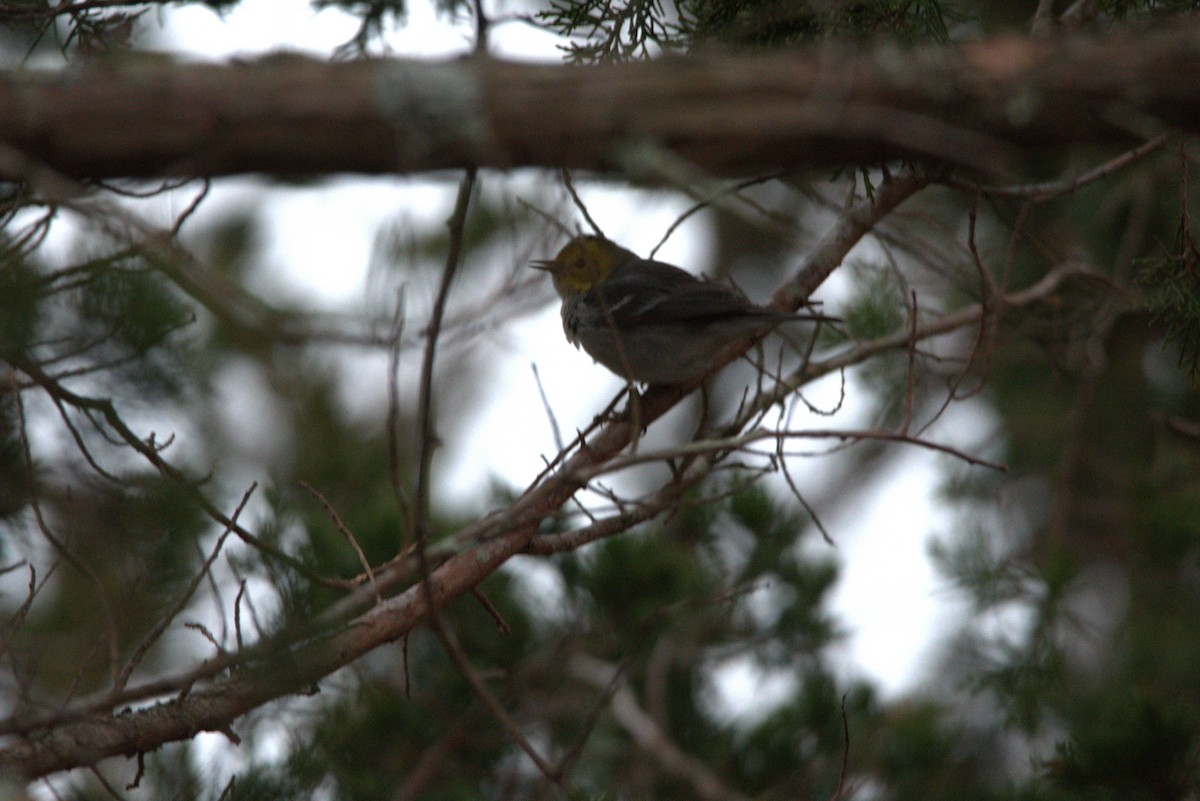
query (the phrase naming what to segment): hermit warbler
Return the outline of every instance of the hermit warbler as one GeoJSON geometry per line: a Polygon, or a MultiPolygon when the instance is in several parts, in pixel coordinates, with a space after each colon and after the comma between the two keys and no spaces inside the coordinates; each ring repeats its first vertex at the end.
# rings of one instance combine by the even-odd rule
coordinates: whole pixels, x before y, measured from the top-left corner
{"type": "Polygon", "coordinates": [[[722,350],[740,336],[761,333],[786,320],[833,320],[819,315],[796,315],[756,306],[724,284],[702,280],[675,266],[642,258],[602,237],[586,235],[574,238],[551,260],[534,261],[531,266],[548,272],[562,301],[561,314],[567,339],[618,376],[646,384],[680,384],[703,374],[722,350]]]}

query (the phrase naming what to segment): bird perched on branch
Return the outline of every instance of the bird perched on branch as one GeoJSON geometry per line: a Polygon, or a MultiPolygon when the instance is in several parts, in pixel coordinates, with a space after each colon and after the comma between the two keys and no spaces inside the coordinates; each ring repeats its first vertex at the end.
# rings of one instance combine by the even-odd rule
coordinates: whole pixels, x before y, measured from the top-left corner
{"type": "Polygon", "coordinates": [[[628,380],[649,384],[680,384],[703,374],[726,346],[742,336],[763,333],[786,321],[837,321],[819,314],[792,314],[755,305],[725,284],[705,281],[677,267],[641,257],[600,236],[586,235],[573,238],[553,259],[534,261],[531,266],[548,272],[562,301],[561,312],[566,338],[611,371],[628,380]]]}

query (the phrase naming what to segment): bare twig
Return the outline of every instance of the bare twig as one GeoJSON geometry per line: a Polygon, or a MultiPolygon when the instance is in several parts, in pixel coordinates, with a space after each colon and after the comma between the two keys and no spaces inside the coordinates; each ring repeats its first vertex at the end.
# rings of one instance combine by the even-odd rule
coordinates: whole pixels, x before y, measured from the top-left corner
{"type": "Polygon", "coordinates": [[[878,221],[890,213],[905,200],[928,185],[939,174],[929,175],[915,172],[886,182],[875,188],[872,200],[860,200],[849,205],[832,228],[805,257],[790,279],[772,293],[770,306],[779,310],[796,311],[841,263],[848,250],[871,230],[878,221]]]}
{"type": "Polygon", "coordinates": [[[559,761],[557,772],[564,777],[569,775],[571,769],[581,754],[586,743],[595,727],[599,722],[602,712],[610,703],[613,695],[617,690],[627,664],[623,662],[612,672],[612,678],[607,687],[603,688],[601,694],[583,721],[578,735],[573,744],[569,746],[559,761]]]}
{"type": "MultiPolygon", "coordinates": [[[[28,565],[29,575],[28,589],[25,599],[20,606],[9,618],[0,629],[0,658],[6,653],[16,632],[22,627],[38,591],[37,572],[33,565],[28,565]]],[[[24,562],[19,565],[7,568],[5,572],[19,566],[23,566],[24,562]]]]}
{"type": "Polygon", "coordinates": [[[441,281],[427,329],[426,343],[420,377],[418,405],[418,418],[419,434],[416,485],[411,511],[411,527],[416,537],[419,558],[423,560],[428,538],[430,495],[430,477],[434,450],[437,445],[433,408],[433,375],[437,344],[451,283],[461,262],[463,233],[468,206],[475,183],[475,172],[470,169],[460,184],[455,207],[448,222],[451,237],[441,281]]]}
{"type": "Polygon", "coordinates": [[[189,622],[184,623],[184,627],[199,632],[214,648],[218,654],[223,655],[227,653],[226,649],[222,646],[208,628],[199,622],[189,622]]]}
{"type": "Polygon", "coordinates": [[[786,455],[783,448],[784,441],[780,438],[777,442],[777,450],[778,462],[785,480],[792,493],[813,522],[824,540],[828,545],[836,547],[836,544],[813,507],[799,490],[788,468],[786,455]]]}
{"type": "MultiPolygon", "coordinates": [[[[151,646],[160,638],[170,624],[183,610],[201,583],[209,573],[212,565],[221,551],[226,539],[233,532],[227,527],[219,537],[211,553],[205,560],[190,582],[185,591],[173,606],[143,638],[131,655],[113,685],[112,691],[115,696],[125,689],[129,678],[151,646]]],[[[230,519],[236,522],[257,487],[257,482],[252,482],[233,513],[230,519]]]]}
{"type": "Polygon", "coordinates": [[[1126,152],[1073,178],[1022,185],[983,185],[952,176],[945,181],[948,185],[967,191],[972,191],[995,197],[1023,199],[1040,202],[1073,192],[1089,184],[1102,179],[1165,145],[1175,133],[1165,132],[1150,139],[1141,145],[1126,152]]]}
{"type": "Polygon", "coordinates": [[[1003,465],[971,455],[950,446],[909,435],[903,431],[890,432],[881,430],[855,429],[829,429],[773,430],[758,428],[736,436],[703,440],[696,440],[666,449],[629,454],[580,471],[578,478],[582,481],[589,481],[597,476],[619,471],[638,464],[669,461],[687,455],[710,454],[719,455],[746,450],[749,445],[767,440],[808,439],[830,438],[845,441],[876,439],[911,444],[952,455],[970,464],[1000,470],[1006,469],[1003,465]]]}
{"type": "Polygon", "coordinates": [[[531,363],[531,366],[540,398],[550,424],[556,448],[559,453],[564,452],[564,447],[562,437],[556,417],[546,395],[536,363],[531,363]]]}
{"type": "Polygon", "coordinates": [[[120,801],[125,801],[113,786],[109,783],[107,779],[94,765],[87,769],[91,774],[100,784],[110,796],[120,801]]]}
{"type": "Polygon", "coordinates": [[[846,797],[846,780],[848,775],[850,747],[851,742],[848,716],[846,710],[846,694],[844,693],[841,699],[840,707],[843,730],[844,743],[842,756],[842,760],[837,787],[830,801],[840,801],[846,797]]]}
{"type": "Polygon", "coordinates": [[[574,236],[574,231],[549,212],[545,211],[529,201],[519,197],[517,203],[540,217],[565,236],[569,238],[574,236]]]}
{"type": "Polygon", "coordinates": [[[453,632],[442,619],[431,582],[430,568],[426,551],[429,538],[430,482],[433,453],[437,443],[433,409],[433,375],[439,332],[452,281],[461,262],[465,221],[470,199],[475,183],[475,171],[470,169],[461,182],[455,207],[448,222],[450,230],[450,242],[440,284],[429,323],[420,379],[418,410],[419,437],[416,488],[414,494],[412,528],[416,536],[416,553],[420,574],[419,586],[425,599],[429,623],[450,657],[484,705],[513,741],[525,752],[546,778],[561,786],[561,780],[554,775],[554,769],[540,754],[490,690],[470,662],[453,632]]]}
{"type": "Polygon", "coordinates": [[[241,622],[241,609],[243,598],[246,598],[247,583],[245,579],[239,581],[239,589],[233,603],[235,640],[237,644],[237,652],[242,653],[245,647],[241,622]]]}
{"type": "Polygon", "coordinates": [[[194,213],[210,192],[211,186],[211,181],[206,178],[201,181],[201,189],[189,204],[177,217],[170,230],[171,236],[178,237],[183,225],[194,213]]]}
{"type": "Polygon", "coordinates": [[[161,447],[136,435],[118,414],[112,401],[83,396],[69,390],[50,376],[38,365],[22,355],[9,355],[9,362],[27,375],[52,398],[65,403],[87,414],[97,413],[124,443],[140,454],[162,474],[182,487],[209,517],[235,533],[243,540],[265,554],[285,564],[311,580],[326,586],[343,587],[344,583],[331,580],[317,574],[306,565],[250,532],[228,516],[212,503],[204,493],[177,468],[164,459],[161,454],[161,447]]]}
{"type": "Polygon", "coordinates": [[[400,474],[399,435],[399,368],[402,338],[406,319],[405,311],[406,305],[405,287],[401,286],[397,294],[396,307],[392,321],[390,342],[388,350],[388,413],[386,429],[387,433],[389,468],[389,475],[394,495],[402,515],[407,521],[410,512],[409,503],[400,474]]]}
{"type": "Polygon", "coordinates": [[[471,589],[472,595],[492,618],[500,634],[507,635],[511,633],[512,629],[501,613],[495,606],[479,588],[477,587],[471,589]]]}
{"type": "MultiPolygon", "coordinates": [[[[911,336],[907,328],[876,339],[858,343],[828,358],[815,360],[795,371],[754,403],[755,407],[770,406],[781,401],[801,386],[817,378],[859,363],[874,355],[904,347],[911,336]]],[[[1096,277],[1095,272],[1086,266],[1068,262],[1051,270],[1037,282],[1026,289],[1011,293],[998,300],[1011,307],[1018,307],[1047,298],[1066,280],[1073,277],[1096,277]]],[[[975,304],[943,316],[919,328],[918,339],[924,339],[956,330],[964,326],[977,323],[984,312],[982,304],[975,304]]]]}
{"type": "Polygon", "coordinates": [[[628,682],[618,675],[617,669],[598,660],[581,654],[575,654],[568,660],[567,667],[571,675],[584,682],[608,692],[610,684],[617,683],[610,704],[615,719],[629,734],[637,744],[653,758],[665,772],[690,786],[700,798],[709,801],[749,801],[747,797],[727,785],[701,761],[683,751],[640,706],[628,682]]]}
{"type": "Polygon", "coordinates": [[[579,447],[585,443],[587,436],[599,429],[602,424],[614,418],[616,406],[623,399],[629,388],[628,383],[621,389],[600,413],[598,413],[583,431],[576,430],[576,437],[556,454],[534,478],[524,492],[528,492],[539,484],[579,447]]]}
{"type": "Polygon", "coordinates": [[[649,251],[648,258],[653,259],[657,253],[675,231],[689,218],[698,212],[708,207],[724,195],[737,193],[744,189],[782,177],[786,172],[778,171],[762,176],[746,179],[726,188],[721,189],[718,193],[710,195],[698,201],[678,216],[667,228],[656,245],[649,251]]]}
{"type": "Polygon", "coordinates": [[[900,435],[907,435],[912,422],[916,365],[918,310],[918,304],[916,290],[911,290],[911,315],[909,341],[907,352],[906,386],[905,390],[902,421],[899,430],[900,435]]]}
{"type": "Polygon", "coordinates": [[[600,237],[604,237],[604,233],[592,217],[590,213],[577,192],[569,171],[564,168],[560,172],[565,187],[576,207],[582,215],[594,233],[600,237]]]}
{"type": "Polygon", "coordinates": [[[394,801],[413,801],[426,796],[427,789],[436,779],[446,761],[466,742],[473,733],[472,720],[468,717],[459,717],[452,721],[445,732],[429,747],[423,750],[392,797],[394,801]]]}
{"type": "MultiPolygon", "coordinates": [[[[85,577],[94,586],[106,624],[110,675],[111,680],[115,683],[120,673],[120,637],[114,608],[106,586],[89,563],[81,558],[61,539],[51,530],[42,510],[35,478],[35,465],[28,437],[25,408],[21,393],[15,393],[18,423],[18,434],[24,458],[28,497],[38,528],[57,553],[85,577]]],[[[79,667],[82,674],[84,663],[79,667]]]]}
{"type": "Polygon", "coordinates": [[[335,525],[347,540],[354,551],[368,578],[369,583],[376,596],[377,602],[382,602],[382,597],[379,592],[375,580],[374,572],[356,538],[342,520],[333,506],[321,493],[305,481],[301,480],[298,483],[323,506],[335,525]]]}
{"type": "Polygon", "coordinates": [[[1026,202],[1021,207],[1013,224],[1007,252],[999,285],[1004,292],[1008,291],[1011,285],[1011,281],[1019,251],[1019,246],[1024,235],[1024,230],[1034,206],[1034,202],[1026,202]]]}

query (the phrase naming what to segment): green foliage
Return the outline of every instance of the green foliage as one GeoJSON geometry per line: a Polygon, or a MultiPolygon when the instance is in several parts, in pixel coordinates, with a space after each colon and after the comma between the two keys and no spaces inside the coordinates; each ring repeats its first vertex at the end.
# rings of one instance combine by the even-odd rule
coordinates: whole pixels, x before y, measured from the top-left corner
{"type": "Polygon", "coordinates": [[[0,358],[6,358],[23,353],[34,341],[39,320],[42,291],[37,271],[27,261],[10,250],[6,258],[0,264],[0,358]]]}
{"type": "Polygon", "coordinates": [[[351,15],[360,18],[365,26],[370,26],[374,34],[382,33],[382,27],[388,16],[393,17],[398,20],[403,20],[407,12],[407,0],[313,0],[312,6],[318,10],[331,7],[341,9],[351,15]]]}
{"type": "Polygon", "coordinates": [[[537,14],[537,23],[572,41],[562,49],[571,63],[600,63],[630,60],[717,43],[728,47],[761,49],[801,45],[828,39],[861,39],[886,36],[907,44],[927,42],[943,43],[949,40],[947,22],[965,18],[937,0],[866,0],[844,3],[797,2],[793,0],[642,0],[551,0],[550,8],[537,14]]]}
{"type": "Polygon", "coordinates": [[[1193,707],[1170,700],[1152,701],[1135,689],[1128,697],[1111,696],[1096,699],[1101,705],[1075,727],[1072,739],[1059,745],[1055,757],[1047,766],[1053,783],[1081,797],[1138,801],[1186,797],[1195,787],[1196,769],[1197,715],[1193,707]]]}
{"type": "Polygon", "coordinates": [[[1200,374],[1200,252],[1188,231],[1181,227],[1173,254],[1140,259],[1139,281],[1148,297],[1147,303],[1157,322],[1166,327],[1168,341],[1177,347],[1179,366],[1188,370],[1194,378],[1200,374]]]}
{"type": "MultiPolygon", "coordinates": [[[[28,501],[28,474],[22,443],[19,436],[18,413],[15,396],[4,394],[0,396],[0,477],[5,478],[0,483],[0,528],[8,518],[17,516],[25,507],[28,501]]],[[[5,555],[5,541],[0,537],[0,559],[5,555]]]]}
{"type": "MultiPolygon", "coordinates": [[[[95,687],[109,679],[109,649],[97,647],[97,639],[61,637],[63,631],[93,631],[102,643],[113,637],[119,658],[127,659],[154,624],[181,598],[197,566],[198,554],[192,546],[204,526],[203,518],[178,484],[153,475],[130,475],[120,487],[110,482],[86,481],[74,484],[69,503],[52,506],[58,536],[70,543],[73,558],[45,590],[14,641],[26,660],[21,667],[36,674],[40,688],[95,687]]],[[[169,649],[158,648],[148,654],[149,665],[170,661],[169,649]]]]}
{"type": "MultiPolygon", "coordinates": [[[[551,0],[549,9],[537,13],[536,19],[539,24],[565,37],[577,37],[563,48],[569,62],[579,64],[588,64],[627,61],[652,55],[657,47],[669,51],[677,48],[682,42],[683,29],[666,14],[666,3],[660,0],[551,0]]],[[[672,2],[672,11],[679,13],[681,9],[678,3],[672,2]]]]}
{"type": "Polygon", "coordinates": [[[1129,16],[1140,15],[1159,15],[1164,16],[1200,11],[1200,3],[1195,0],[1100,0],[1097,4],[1101,12],[1116,19],[1122,19],[1129,16]]]}
{"type": "Polygon", "coordinates": [[[648,533],[606,540],[586,554],[571,560],[577,564],[563,569],[569,585],[576,585],[586,593],[586,600],[615,627],[618,639],[647,636],[655,630],[673,625],[671,617],[662,613],[676,604],[711,595],[717,590],[716,578],[694,547],[663,541],[662,536],[648,533]]]}
{"type": "Polygon", "coordinates": [[[161,343],[168,335],[192,321],[194,317],[189,306],[179,299],[174,289],[166,284],[160,277],[141,268],[129,270],[115,266],[97,273],[80,287],[80,307],[84,320],[108,326],[112,340],[140,354],[161,343]]]}
{"type": "Polygon", "coordinates": [[[1021,563],[998,554],[989,532],[985,527],[975,524],[956,532],[954,537],[937,539],[928,546],[930,557],[941,574],[953,581],[958,589],[968,595],[980,611],[1023,598],[1025,591],[1026,575],[1021,563]]]}
{"type": "Polygon", "coordinates": [[[848,334],[853,339],[871,339],[894,333],[902,328],[907,317],[906,308],[909,304],[902,281],[894,271],[873,269],[861,264],[857,269],[860,280],[856,283],[855,294],[842,314],[848,334]]]}
{"type": "Polygon", "coordinates": [[[906,44],[946,42],[950,38],[946,22],[962,18],[938,0],[920,0],[916,2],[896,2],[892,0],[870,0],[843,3],[793,2],[786,0],[695,0],[684,5],[684,12],[692,21],[689,33],[695,43],[711,40],[738,47],[768,48],[801,45],[828,39],[862,39],[885,36],[906,44]]]}

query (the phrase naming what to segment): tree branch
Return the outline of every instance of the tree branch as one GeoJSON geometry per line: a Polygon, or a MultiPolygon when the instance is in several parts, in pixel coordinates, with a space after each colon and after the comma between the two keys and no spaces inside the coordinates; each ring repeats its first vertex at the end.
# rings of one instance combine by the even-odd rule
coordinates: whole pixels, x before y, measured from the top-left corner
{"type": "Polygon", "coordinates": [[[787,54],[707,56],[572,69],[477,58],[436,63],[382,59],[330,64],[298,56],[275,56],[248,64],[178,64],[163,60],[125,60],[54,72],[14,71],[0,77],[0,141],[75,177],[210,176],[251,172],[296,175],[337,172],[404,173],[452,168],[541,166],[605,170],[624,170],[644,156],[647,145],[709,174],[751,174],[804,166],[921,158],[1003,172],[1027,149],[1085,142],[1131,146],[1131,130],[1149,119],[1191,131],[1200,130],[1200,84],[1189,79],[1200,72],[1200,26],[1179,22],[1169,27],[1097,37],[1067,36],[1047,40],[993,39],[898,54],[893,44],[870,50],[828,47],[787,54]]]}
{"type": "Polygon", "coordinates": [[[594,687],[606,691],[615,680],[616,686],[610,705],[614,718],[628,732],[635,742],[653,758],[665,772],[692,787],[698,798],[708,801],[748,801],[747,797],[728,786],[700,760],[685,752],[669,738],[652,716],[641,708],[633,691],[626,680],[616,677],[617,669],[598,660],[576,653],[568,660],[567,668],[572,676],[594,687]]]}

